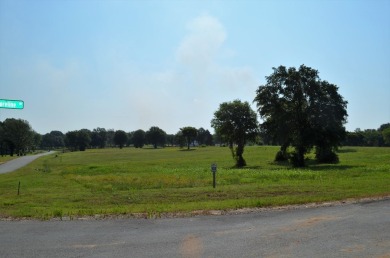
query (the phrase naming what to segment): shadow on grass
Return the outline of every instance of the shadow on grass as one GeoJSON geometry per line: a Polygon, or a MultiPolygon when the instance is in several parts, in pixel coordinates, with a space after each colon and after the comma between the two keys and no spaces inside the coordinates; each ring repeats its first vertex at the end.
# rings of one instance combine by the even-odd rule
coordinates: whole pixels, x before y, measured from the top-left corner
{"type": "Polygon", "coordinates": [[[303,167],[295,167],[291,165],[288,161],[276,162],[277,161],[271,162],[269,164],[281,167],[282,167],[286,169],[303,169],[316,171],[337,170],[348,170],[356,168],[361,168],[362,166],[341,165],[338,163],[331,164],[333,163],[327,164],[323,163],[319,163],[315,160],[311,159],[306,159],[305,162],[305,166],[303,167]]]}
{"type": "Polygon", "coordinates": [[[237,167],[235,164],[234,166],[228,167],[225,168],[230,169],[239,169],[237,170],[242,169],[257,170],[264,168],[265,167],[259,166],[249,166],[237,167]]]}
{"type": "Polygon", "coordinates": [[[194,151],[197,149],[181,149],[178,151],[186,152],[190,151],[194,151]]]}

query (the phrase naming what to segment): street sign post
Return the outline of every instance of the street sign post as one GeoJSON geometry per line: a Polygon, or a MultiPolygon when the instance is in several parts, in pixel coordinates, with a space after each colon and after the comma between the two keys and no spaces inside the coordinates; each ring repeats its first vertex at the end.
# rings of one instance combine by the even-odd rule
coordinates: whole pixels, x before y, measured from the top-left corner
{"type": "Polygon", "coordinates": [[[24,107],[24,101],[20,100],[16,100],[0,99],[0,108],[13,109],[23,109],[24,107]]]}
{"type": "Polygon", "coordinates": [[[216,186],[216,177],[217,167],[217,163],[216,165],[215,163],[211,165],[211,170],[213,174],[213,188],[217,187],[216,186]]]}

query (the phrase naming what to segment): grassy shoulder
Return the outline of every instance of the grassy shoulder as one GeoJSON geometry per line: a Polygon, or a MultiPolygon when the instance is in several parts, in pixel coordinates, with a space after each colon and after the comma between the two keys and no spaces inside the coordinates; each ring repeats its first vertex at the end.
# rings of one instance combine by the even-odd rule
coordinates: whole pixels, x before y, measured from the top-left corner
{"type": "Polygon", "coordinates": [[[320,165],[310,162],[308,167],[300,169],[274,163],[273,158],[279,148],[267,146],[245,147],[244,157],[249,165],[242,169],[232,168],[234,163],[227,148],[219,147],[209,147],[188,151],[175,148],[155,149],[136,149],[132,148],[118,149],[89,150],[82,152],[64,153],[43,157],[16,172],[0,175],[0,217],[27,217],[45,219],[56,217],[65,217],[85,216],[99,214],[104,215],[137,213],[158,214],[169,212],[188,212],[196,210],[222,210],[249,207],[268,207],[293,204],[330,201],[346,199],[390,195],[390,148],[364,148],[354,147],[342,148],[339,154],[341,163],[332,165],[320,165]],[[210,170],[211,163],[218,163],[217,180],[217,188],[212,188],[212,174],[210,170]],[[20,181],[20,195],[17,194],[20,181]]]}

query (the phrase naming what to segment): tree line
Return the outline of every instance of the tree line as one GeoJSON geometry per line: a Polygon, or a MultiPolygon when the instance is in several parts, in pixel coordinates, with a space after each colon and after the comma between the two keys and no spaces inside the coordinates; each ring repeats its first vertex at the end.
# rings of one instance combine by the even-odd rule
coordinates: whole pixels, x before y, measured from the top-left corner
{"type": "Polygon", "coordinates": [[[31,127],[28,121],[20,119],[9,118],[0,123],[0,155],[16,155],[20,156],[24,155],[28,152],[38,149],[44,149],[48,150],[65,148],[71,151],[84,151],[90,148],[96,148],[117,147],[122,148],[126,146],[133,146],[136,148],[142,148],[146,145],[150,145],[155,148],[169,146],[188,147],[198,145],[209,146],[214,144],[213,135],[207,130],[203,128],[198,129],[189,126],[181,128],[175,135],[167,133],[157,126],[152,126],[149,130],[145,131],[141,129],[131,132],[126,132],[122,130],[107,129],[98,127],[92,130],[86,129],[75,130],[64,133],[58,130],[52,131],[43,135],[35,132],[31,127]]]}

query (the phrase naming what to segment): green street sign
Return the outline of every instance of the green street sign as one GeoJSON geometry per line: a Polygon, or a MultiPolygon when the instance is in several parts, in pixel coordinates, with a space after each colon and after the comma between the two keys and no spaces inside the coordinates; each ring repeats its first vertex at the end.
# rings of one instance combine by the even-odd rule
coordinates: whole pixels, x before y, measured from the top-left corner
{"type": "Polygon", "coordinates": [[[20,100],[14,100],[0,99],[0,108],[15,109],[23,109],[24,107],[24,101],[20,100]]]}

